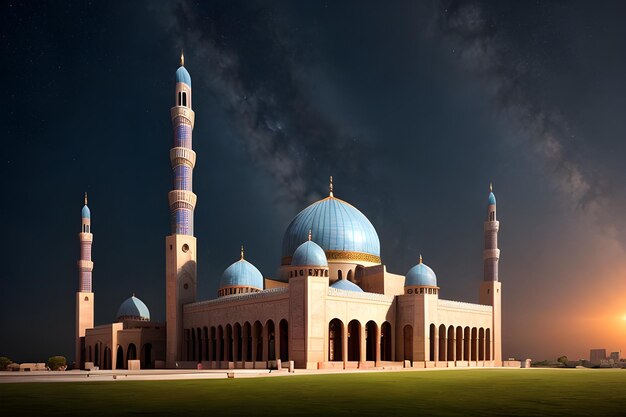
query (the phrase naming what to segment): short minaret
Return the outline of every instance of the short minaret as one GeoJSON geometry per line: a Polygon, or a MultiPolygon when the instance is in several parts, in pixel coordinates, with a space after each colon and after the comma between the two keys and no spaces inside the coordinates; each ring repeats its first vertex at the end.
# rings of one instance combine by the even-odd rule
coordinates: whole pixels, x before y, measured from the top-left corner
{"type": "Polygon", "coordinates": [[[79,278],[78,291],[76,294],[76,339],[75,362],[77,367],[84,368],[85,357],[84,356],[84,338],[86,330],[94,327],[94,295],[92,287],[92,278],[93,264],[91,254],[93,235],[91,232],[90,211],[87,204],[87,193],[85,193],[84,202],[82,213],[81,232],[79,233],[80,247],[80,259],[78,262],[79,278]]]}
{"type": "Polygon", "coordinates": [[[484,278],[480,288],[480,304],[493,306],[493,316],[491,334],[491,351],[489,356],[496,366],[502,366],[502,346],[501,323],[501,284],[498,277],[498,265],[500,254],[498,247],[498,239],[499,223],[496,216],[496,199],[490,183],[490,193],[488,198],[487,213],[487,217],[484,223],[484,249],[483,253],[484,273],[484,278]]]}
{"type": "Polygon", "coordinates": [[[196,301],[197,270],[196,265],[196,239],[193,235],[194,219],[194,211],[196,203],[196,196],[192,190],[192,176],[196,155],[192,148],[192,132],[195,116],[191,106],[191,78],[184,65],[184,57],[181,52],[180,67],[176,70],[175,103],[170,112],[174,133],[174,146],[170,151],[170,158],[173,174],[173,188],[168,195],[171,218],[171,235],[166,237],[166,316],[167,328],[166,365],[171,368],[176,367],[176,361],[182,360],[182,305],[196,301]]]}

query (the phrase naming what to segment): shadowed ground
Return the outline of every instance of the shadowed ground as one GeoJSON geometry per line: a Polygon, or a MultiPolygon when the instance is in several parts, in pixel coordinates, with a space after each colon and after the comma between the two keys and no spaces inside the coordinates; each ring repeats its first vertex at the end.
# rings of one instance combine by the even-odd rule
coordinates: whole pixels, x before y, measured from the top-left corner
{"type": "Polygon", "coordinates": [[[169,381],[120,381],[112,382],[0,384],[1,412],[6,416],[37,415],[71,415],[75,416],[128,415],[242,416],[259,415],[287,416],[366,415],[448,416],[455,415],[543,416],[547,415],[596,416],[626,415],[626,370],[461,370],[414,372],[385,372],[230,379],[169,381]]]}

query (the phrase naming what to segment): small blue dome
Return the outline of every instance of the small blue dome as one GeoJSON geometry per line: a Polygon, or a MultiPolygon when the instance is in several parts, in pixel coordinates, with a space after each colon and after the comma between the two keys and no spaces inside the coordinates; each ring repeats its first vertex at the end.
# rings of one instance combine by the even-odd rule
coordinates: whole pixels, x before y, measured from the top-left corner
{"type": "Polygon", "coordinates": [[[262,290],[264,286],[264,280],[260,271],[253,265],[244,259],[241,259],[228,267],[222,275],[220,282],[220,288],[238,286],[258,288],[258,289],[262,290]]]}
{"type": "Polygon", "coordinates": [[[496,198],[493,192],[490,192],[488,200],[488,204],[491,205],[496,205],[496,198]]]}
{"type": "Polygon", "coordinates": [[[406,275],[405,282],[405,286],[437,286],[437,280],[436,275],[432,269],[423,263],[420,263],[411,268],[406,275]]]}
{"type": "Polygon", "coordinates": [[[364,291],[357,285],[351,282],[351,281],[340,279],[334,283],[329,287],[333,288],[347,291],[362,292],[364,291]]]}
{"type": "Polygon", "coordinates": [[[116,320],[119,321],[123,319],[146,320],[150,320],[150,314],[148,309],[146,305],[139,299],[133,295],[122,303],[119,308],[117,313],[116,320]]]}
{"type": "Polygon", "coordinates": [[[90,219],[90,210],[87,205],[84,205],[82,209],[82,218],[86,218],[90,219]]]}
{"type": "Polygon", "coordinates": [[[370,221],[357,208],[342,200],[331,196],[316,202],[306,208],[296,215],[285,231],[283,238],[283,257],[293,256],[295,251],[303,241],[307,240],[308,234],[311,230],[314,241],[325,251],[356,252],[368,254],[376,258],[380,258],[380,243],[377,233],[370,221]]]}
{"type": "Polygon", "coordinates": [[[177,83],[181,82],[187,84],[190,88],[191,86],[191,79],[190,75],[184,66],[181,66],[177,69],[176,74],[176,81],[177,83]]]}
{"type": "Polygon", "coordinates": [[[322,266],[327,267],[328,265],[327,259],[325,253],[321,247],[312,241],[306,241],[299,246],[294,253],[291,264],[293,266],[322,266]]]}

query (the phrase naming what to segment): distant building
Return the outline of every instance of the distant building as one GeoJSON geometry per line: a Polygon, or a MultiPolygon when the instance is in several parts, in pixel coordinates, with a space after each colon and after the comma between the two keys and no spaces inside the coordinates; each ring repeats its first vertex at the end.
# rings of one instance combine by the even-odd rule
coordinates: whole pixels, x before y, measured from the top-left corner
{"type": "Polygon", "coordinates": [[[603,361],[607,359],[606,354],[606,349],[591,349],[590,354],[590,362],[594,364],[599,364],[603,361]]]}
{"type": "Polygon", "coordinates": [[[619,351],[617,352],[611,352],[609,359],[611,359],[615,362],[619,362],[620,358],[620,353],[619,351]]]}

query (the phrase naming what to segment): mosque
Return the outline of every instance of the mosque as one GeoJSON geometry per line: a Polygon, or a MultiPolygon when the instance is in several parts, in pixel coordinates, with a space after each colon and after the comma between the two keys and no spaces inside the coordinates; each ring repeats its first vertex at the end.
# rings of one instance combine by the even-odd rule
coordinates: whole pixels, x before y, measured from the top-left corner
{"type": "Polygon", "coordinates": [[[168,195],[171,218],[171,234],[165,238],[166,282],[166,322],[152,322],[147,306],[133,295],[122,303],[113,323],[94,326],[94,306],[91,214],[85,197],[80,235],[79,287],[76,297],[76,364],[84,369],[210,368],[273,368],[291,365],[303,369],[330,369],[416,367],[483,367],[508,365],[502,360],[501,287],[498,277],[499,251],[497,241],[499,225],[496,215],[496,199],[492,191],[488,196],[484,225],[483,280],[477,283],[479,295],[477,304],[442,299],[436,273],[421,260],[404,275],[388,272],[380,257],[380,242],[375,228],[365,215],[354,206],[334,196],[331,178],[329,196],[311,204],[294,217],[283,236],[281,264],[276,278],[267,278],[246,259],[243,246],[239,259],[223,271],[216,299],[197,300],[197,254],[193,223],[197,196],[192,191],[192,173],[197,157],[191,146],[195,114],[192,107],[191,78],[181,54],[180,67],[176,70],[175,104],[170,110],[174,133],[174,146],[170,151],[174,187],[168,195]]]}

